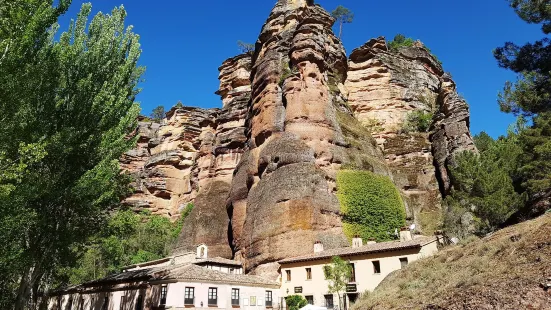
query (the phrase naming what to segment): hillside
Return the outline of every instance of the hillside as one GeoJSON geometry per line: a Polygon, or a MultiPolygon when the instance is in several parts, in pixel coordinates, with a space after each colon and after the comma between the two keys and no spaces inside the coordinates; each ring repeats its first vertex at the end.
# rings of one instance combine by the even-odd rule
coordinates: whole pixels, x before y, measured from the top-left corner
{"type": "Polygon", "coordinates": [[[434,257],[413,263],[405,269],[392,274],[372,293],[363,297],[353,309],[443,309],[551,309],[551,291],[542,289],[541,284],[551,284],[551,213],[536,219],[506,228],[482,239],[463,245],[459,245],[442,251],[434,257]]]}

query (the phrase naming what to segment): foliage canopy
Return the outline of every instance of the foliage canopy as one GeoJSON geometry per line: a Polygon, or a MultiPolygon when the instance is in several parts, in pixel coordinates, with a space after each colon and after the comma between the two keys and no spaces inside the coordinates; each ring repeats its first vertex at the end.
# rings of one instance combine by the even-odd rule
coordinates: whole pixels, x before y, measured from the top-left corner
{"type": "Polygon", "coordinates": [[[335,19],[339,25],[339,38],[343,37],[342,36],[343,25],[347,23],[352,23],[354,19],[354,14],[352,11],[345,7],[341,5],[339,5],[331,14],[334,19],[335,17],[335,19]]]}
{"type": "Polygon", "coordinates": [[[286,304],[289,310],[298,310],[306,306],[307,305],[307,301],[303,296],[299,295],[290,295],[285,298],[286,304]]]}
{"type": "Polygon", "coordinates": [[[140,107],[133,101],[139,91],[137,85],[144,70],[137,65],[141,52],[138,36],[124,25],[126,13],[123,7],[114,9],[110,14],[99,13],[89,22],[91,4],[83,4],[78,16],[56,42],[57,18],[67,10],[70,1],[50,1],[17,0],[0,3],[0,51],[0,164],[2,171],[0,175],[0,242],[4,247],[0,254],[0,309],[22,309],[36,306],[38,292],[52,287],[61,281],[60,271],[74,264],[78,248],[101,227],[107,216],[106,211],[118,205],[121,197],[128,193],[127,178],[120,174],[118,158],[136,143],[131,134],[135,128],[140,107]]]}
{"type": "Polygon", "coordinates": [[[328,292],[332,294],[335,293],[338,295],[340,308],[342,308],[343,304],[343,294],[345,293],[347,285],[350,281],[351,276],[353,271],[350,263],[337,256],[334,256],[331,261],[331,265],[325,265],[323,269],[325,278],[328,282],[328,292]]]}
{"type": "Polygon", "coordinates": [[[405,225],[405,208],[400,194],[392,182],[388,177],[377,175],[369,171],[342,170],[337,173],[337,194],[343,215],[344,229],[346,235],[350,238],[358,235],[364,239],[369,239],[374,238],[380,241],[392,240],[394,231],[405,225]]]}

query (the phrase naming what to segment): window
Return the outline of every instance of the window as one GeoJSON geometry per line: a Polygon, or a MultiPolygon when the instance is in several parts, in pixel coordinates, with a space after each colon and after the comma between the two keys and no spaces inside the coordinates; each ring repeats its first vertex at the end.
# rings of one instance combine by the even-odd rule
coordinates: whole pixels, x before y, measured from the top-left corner
{"type": "Polygon", "coordinates": [[[307,280],[311,280],[312,278],[312,273],[311,268],[306,268],[306,278],[307,280]]]}
{"type": "Polygon", "coordinates": [[[211,306],[217,306],[217,288],[212,288],[211,286],[208,291],[208,305],[211,306]]]}
{"type": "Polygon", "coordinates": [[[167,285],[162,285],[161,290],[160,305],[166,305],[167,293],[167,285]]]}
{"type": "Polygon", "coordinates": [[[309,295],[311,296],[305,296],[305,300],[306,299],[308,304],[310,305],[314,305],[314,300],[313,296],[309,295]]]}
{"type": "Polygon", "coordinates": [[[355,264],[351,263],[349,264],[351,268],[350,282],[356,282],[355,273],[356,273],[355,268],[355,264]]]}
{"type": "Polygon", "coordinates": [[[406,257],[401,258],[399,259],[401,264],[401,268],[405,268],[408,264],[408,258],[406,257]]]}
{"type": "Polygon", "coordinates": [[[139,295],[136,303],[135,310],[143,310],[143,296],[141,295],[139,295]]]}
{"type": "Polygon", "coordinates": [[[325,295],[325,307],[329,309],[332,309],[334,307],[333,300],[333,295],[331,294],[329,295],[325,295]]]}
{"type": "Polygon", "coordinates": [[[266,291],[265,300],[266,298],[266,307],[272,307],[273,305],[273,300],[272,291],[266,291]]]}
{"type": "Polygon", "coordinates": [[[381,272],[380,261],[372,261],[374,274],[380,274],[381,272]]]}
{"type": "Polygon", "coordinates": [[[126,309],[125,308],[126,296],[122,295],[124,296],[121,296],[120,305],[119,309],[122,310],[126,309]]]}
{"type": "Polygon", "coordinates": [[[239,306],[240,304],[240,290],[238,289],[233,288],[232,291],[231,300],[232,302],[232,306],[239,306]]]}
{"type": "Polygon", "coordinates": [[[291,281],[291,272],[290,270],[286,270],[286,275],[287,281],[291,281]]]}
{"type": "Polygon", "coordinates": [[[256,296],[251,296],[250,299],[250,306],[256,306],[256,296]]]}
{"type": "Polygon", "coordinates": [[[106,297],[104,299],[103,307],[102,305],[102,310],[108,310],[109,306],[109,299],[110,298],[106,297]]]}
{"type": "Polygon", "coordinates": [[[185,305],[194,305],[194,287],[186,287],[185,290],[185,305]]]}

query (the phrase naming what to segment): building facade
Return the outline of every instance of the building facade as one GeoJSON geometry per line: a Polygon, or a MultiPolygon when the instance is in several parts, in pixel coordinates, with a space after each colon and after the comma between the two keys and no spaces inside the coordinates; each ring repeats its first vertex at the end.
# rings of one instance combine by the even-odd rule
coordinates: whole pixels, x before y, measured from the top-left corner
{"type": "Polygon", "coordinates": [[[217,257],[212,258],[208,257],[208,247],[204,244],[197,246],[197,252],[184,253],[180,255],[125,267],[121,273],[112,275],[105,278],[57,291],[50,295],[48,310],[139,310],[230,309],[256,310],[271,309],[285,309],[284,297],[297,294],[304,296],[309,304],[326,307],[330,309],[339,309],[340,301],[338,295],[327,292],[329,284],[324,275],[324,266],[331,264],[331,259],[337,255],[349,263],[353,271],[346,289],[342,305],[347,309],[349,305],[355,302],[361,293],[374,290],[387,275],[421,258],[433,255],[438,249],[438,238],[424,237],[412,238],[411,233],[406,230],[401,232],[400,241],[364,244],[361,238],[352,239],[352,247],[324,250],[321,243],[316,243],[312,254],[280,260],[280,277],[278,281],[245,274],[241,262],[217,257]]]}
{"type": "Polygon", "coordinates": [[[312,254],[283,260],[279,262],[281,266],[281,294],[285,296],[297,294],[305,297],[309,304],[326,307],[330,309],[339,309],[339,295],[327,292],[329,283],[325,278],[324,266],[331,264],[331,260],[335,255],[349,262],[352,270],[352,274],[344,295],[343,306],[347,309],[349,305],[355,302],[363,292],[374,290],[387,275],[406,266],[410,263],[424,257],[433,255],[438,249],[437,237],[423,237],[412,239],[410,231],[402,231],[400,241],[377,243],[371,242],[364,246],[360,238],[354,238],[352,247],[328,250],[324,252],[322,243],[317,243],[312,254]]]}
{"type": "Polygon", "coordinates": [[[49,310],[145,310],[170,309],[174,310],[193,309],[230,309],[237,308],[245,310],[258,310],[270,308],[279,309],[280,291],[280,283],[255,276],[244,275],[241,263],[221,258],[208,258],[206,245],[199,245],[197,253],[186,253],[178,256],[130,266],[124,268],[123,272],[53,293],[49,300],[49,310]]]}

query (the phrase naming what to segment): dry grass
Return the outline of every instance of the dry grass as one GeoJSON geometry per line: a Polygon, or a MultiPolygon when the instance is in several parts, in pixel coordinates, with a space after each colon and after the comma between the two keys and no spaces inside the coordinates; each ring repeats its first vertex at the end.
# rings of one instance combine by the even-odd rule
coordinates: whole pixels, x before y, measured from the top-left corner
{"type": "Polygon", "coordinates": [[[537,219],[501,230],[488,237],[446,249],[440,252],[436,256],[413,263],[405,269],[392,274],[372,293],[364,296],[353,309],[551,309],[551,292],[544,291],[539,285],[551,276],[551,213],[537,219]]]}

